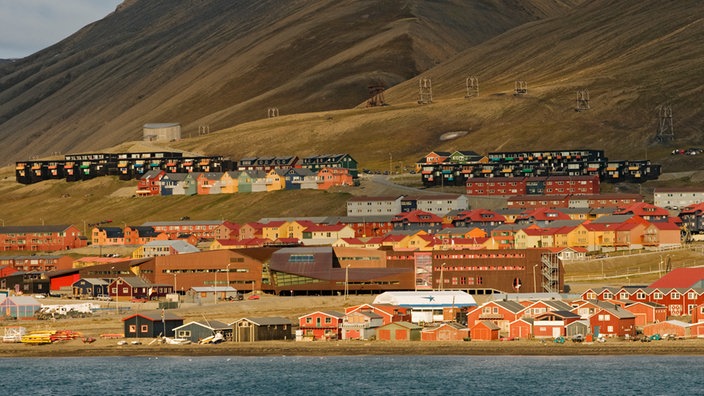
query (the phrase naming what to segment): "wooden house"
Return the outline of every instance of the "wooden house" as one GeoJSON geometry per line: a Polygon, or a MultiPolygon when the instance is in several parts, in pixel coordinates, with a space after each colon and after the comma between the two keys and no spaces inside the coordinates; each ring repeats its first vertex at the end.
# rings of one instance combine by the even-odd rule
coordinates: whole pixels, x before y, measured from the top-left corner
{"type": "Polygon", "coordinates": [[[112,299],[118,301],[128,301],[134,299],[150,299],[150,288],[153,286],[140,277],[119,277],[113,280],[112,280],[109,286],[109,294],[112,299]]]}
{"type": "Polygon", "coordinates": [[[272,169],[267,172],[266,177],[266,192],[284,190],[286,187],[286,180],[285,178],[286,170],[282,169],[272,169]]]}
{"type": "Polygon", "coordinates": [[[523,316],[526,308],[516,301],[490,301],[480,306],[475,308],[467,312],[467,322],[470,327],[475,324],[482,321],[490,321],[498,326],[507,334],[509,330],[509,323],[514,321],[523,316]]]}
{"type": "Polygon", "coordinates": [[[325,167],[317,171],[318,189],[323,190],[327,190],[332,187],[339,186],[352,186],[354,182],[352,176],[347,168],[335,168],[325,167]]]}
{"type": "Polygon", "coordinates": [[[354,311],[345,314],[343,320],[341,333],[342,335],[342,339],[347,340],[353,339],[358,340],[369,340],[376,336],[376,329],[384,324],[384,319],[380,314],[370,311],[354,311]]]}
{"type": "Polygon", "coordinates": [[[470,336],[472,341],[477,341],[481,340],[485,341],[498,340],[499,336],[500,327],[490,321],[481,320],[470,326],[470,336]]]}
{"type": "Polygon", "coordinates": [[[183,181],[184,195],[189,196],[198,195],[198,180],[201,175],[201,172],[189,172],[186,176],[183,181]]]}
{"type": "Polygon", "coordinates": [[[249,318],[243,318],[229,324],[233,330],[233,335],[232,337],[234,342],[247,342],[276,340],[292,340],[292,333],[291,331],[292,323],[289,319],[281,317],[251,317],[249,318]]]}
{"type": "Polygon", "coordinates": [[[213,195],[221,193],[221,187],[220,180],[222,179],[223,173],[221,172],[204,172],[198,174],[196,191],[197,195],[213,195]]]}
{"type": "Polygon", "coordinates": [[[312,340],[335,340],[342,339],[342,325],[345,314],[335,311],[319,311],[304,315],[299,317],[299,329],[302,330],[304,337],[312,340]]]}
{"type": "Polygon", "coordinates": [[[533,336],[536,338],[554,338],[566,335],[565,326],[570,323],[580,319],[580,316],[574,313],[567,311],[551,311],[539,315],[534,318],[533,329],[533,336]]]}
{"type": "Polygon", "coordinates": [[[345,313],[348,314],[355,312],[372,312],[382,316],[382,324],[386,324],[397,321],[411,321],[411,316],[409,308],[388,304],[361,304],[361,305],[349,307],[345,309],[345,313]]]}
{"type": "Polygon", "coordinates": [[[184,324],[182,318],[169,311],[159,310],[154,311],[146,311],[133,314],[122,319],[124,326],[124,334],[125,338],[153,338],[161,336],[168,337],[174,337],[174,329],[184,324]]]}
{"type": "Polygon", "coordinates": [[[160,183],[161,186],[160,191],[162,196],[182,195],[186,195],[186,189],[185,185],[186,181],[187,173],[167,173],[161,178],[160,183]]]}
{"type": "Polygon", "coordinates": [[[602,334],[608,336],[622,337],[627,335],[632,337],[636,335],[635,315],[624,308],[619,308],[615,306],[607,308],[602,306],[598,308],[594,314],[588,318],[592,332],[596,336],[602,334]]]}
{"type": "Polygon", "coordinates": [[[446,323],[441,323],[434,326],[424,328],[421,332],[421,341],[462,341],[469,338],[469,328],[466,326],[456,322],[444,322],[446,323]]]}
{"type": "Polygon", "coordinates": [[[99,296],[109,296],[109,282],[104,279],[96,278],[82,278],[72,284],[72,296],[80,298],[95,298],[99,296]]]}
{"type": "Polygon", "coordinates": [[[193,321],[186,324],[184,324],[173,329],[175,338],[187,339],[193,343],[197,343],[204,339],[213,336],[218,332],[222,334],[225,340],[230,340],[232,335],[232,327],[222,322],[214,320],[203,321],[205,322],[193,321]]]}
{"type": "Polygon", "coordinates": [[[421,341],[421,335],[422,327],[410,322],[401,321],[399,322],[393,322],[377,328],[377,340],[392,341],[421,341]]]}

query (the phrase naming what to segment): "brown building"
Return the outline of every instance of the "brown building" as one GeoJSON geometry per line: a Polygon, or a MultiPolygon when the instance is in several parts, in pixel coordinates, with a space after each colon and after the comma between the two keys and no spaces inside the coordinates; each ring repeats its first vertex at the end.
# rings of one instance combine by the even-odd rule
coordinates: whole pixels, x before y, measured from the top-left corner
{"type": "Polygon", "coordinates": [[[139,274],[153,283],[175,285],[175,291],[182,292],[193,287],[208,286],[231,286],[241,291],[262,290],[262,283],[268,281],[267,276],[263,275],[264,264],[276,249],[272,248],[253,248],[240,250],[216,250],[193,253],[156,257],[152,260],[145,261],[139,268],[139,274]]]}
{"type": "Polygon", "coordinates": [[[87,239],[83,237],[79,229],[72,225],[44,225],[40,226],[6,226],[0,227],[0,248],[4,251],[53,251],[68,250],[87,246],[87,239]]]}
{"type": "Polygon", "coordinates": [[[500,250],[453,250],[426,252],[417,252],[389,251],[387,257],[389,267],[396,265],[416,266],[416,289],[455,290],[462,290],[472,294],[492,294],[497,291],[506,292],[562,292],[564,282],[564,270],[561,262],[556,255],[545,249],[527,249],[521,250],[504,249],[500,250]]]}

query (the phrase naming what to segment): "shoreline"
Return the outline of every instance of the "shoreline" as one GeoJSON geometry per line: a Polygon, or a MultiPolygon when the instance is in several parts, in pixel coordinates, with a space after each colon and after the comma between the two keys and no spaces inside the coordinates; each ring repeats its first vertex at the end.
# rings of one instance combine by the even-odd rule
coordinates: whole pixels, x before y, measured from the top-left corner
{"type": "Polygon", "coordinates": [[[148,345],[149,341],[139,345],[119,345],[113,340],[99,340],[92,344],[84,344],[79,340],[75,340],[46,345],[0,344],[0,358],[35,357],[89,357],[160,356],[240,356],[244,357],[261,356],[352,356],[375,355],[439,355],[472,356],[510,355],[521,356],[553,356],[662,355],[685,355],[704,356],[704,340],[689,339],[685,340],[643,342],[612,340],[602,343],[574,343],[556,344],[550,341],[530,340],[508,341],[431,342],[411,341],[392,342],[388,341],[334,341],[306,342],[284,341],[264,341],[245,343],[227,342],[215,345],[179,345],[157,344],[148,345]]]}

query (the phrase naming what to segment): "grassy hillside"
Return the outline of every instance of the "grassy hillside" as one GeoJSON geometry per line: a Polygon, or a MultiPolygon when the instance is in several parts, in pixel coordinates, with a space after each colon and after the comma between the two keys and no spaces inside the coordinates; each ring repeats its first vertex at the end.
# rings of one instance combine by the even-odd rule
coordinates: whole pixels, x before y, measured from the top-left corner
{"type": "Polygon", "coordinates": [[[524,23],[564,13],[582,0],[527,0],[518,8],[513,0],[452,1],[432,2],[421,0],[364,1],[352,0],[322,1],[231,0],[126,0],[115,12],[57,44],[24,59],[0,65],[0,158],[10,161],[59,152],[93,151],[140,138],[142,125],[151,122],[181,122],[186,136],[196,133],[201,124],[216,130],[264,117],[269,107],[278,107],[282,115],[352,107],[367,99],[369,82],[380,81],[389,87],[412,78],[470,47],[524,23]]]}

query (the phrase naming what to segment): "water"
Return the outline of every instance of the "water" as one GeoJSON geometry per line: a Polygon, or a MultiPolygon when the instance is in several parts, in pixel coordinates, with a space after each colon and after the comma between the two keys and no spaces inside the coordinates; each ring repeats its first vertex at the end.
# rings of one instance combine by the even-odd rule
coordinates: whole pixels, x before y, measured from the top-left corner
{"type": "Polygon", "coordinates": [[[591,395],[704,395],[704,356],[571,356],[549,357],[501,356],[410,356],[252,357],[220,356],[216,357],[125,357],[91,358],[0,358],[0,379],[4,394],[43,395],[295,395],[425,395],[446,394],[469,395],[550,395],[554,394],[591,395]]]}

